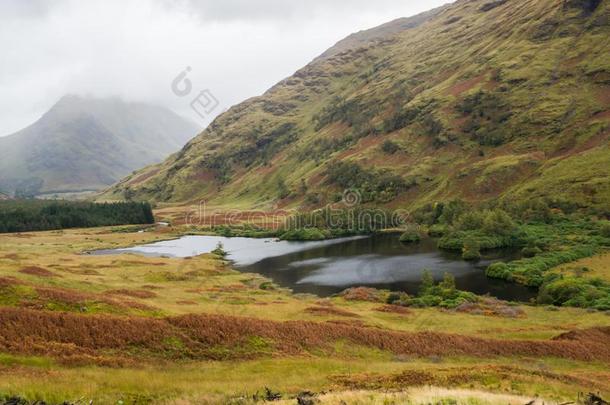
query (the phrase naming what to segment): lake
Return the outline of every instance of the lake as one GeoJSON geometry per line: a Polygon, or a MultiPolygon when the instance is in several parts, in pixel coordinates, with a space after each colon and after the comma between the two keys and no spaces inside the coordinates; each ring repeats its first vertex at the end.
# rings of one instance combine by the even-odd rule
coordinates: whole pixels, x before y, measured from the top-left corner
{"type": "Polygon", "coordinates": [[[517,251],[503,250],[484,252],[482,260],[475,262],[464,262],[458,253],[444,251],[437,248],[435,239],[424,239],[419,243],[406,245],[400,242],[397,234],[379,234],[320,241],[303,242],[281,241],[274,239],[230,238],[216,236],[186,236],[175,240],[165,241],[129,248],[92,252],[96,254],[108,254],[131,253],[153,256],[188,257],[210,252],[221,242],[228,253],[228,257],[239,271],[264,275],[283,287],[287,287],[298,293],[311,293],[323,297],[332,295],[352,286],[366,286],[415,294],[418,289],[423,271],[427,268],[438,281],[446,272],[454,274],[457,288],[479,294],[489,294],[504,300],[527,301],[537,295],[534,290],[520,285],[487,278],[484,273],[486,267],[495,261],[508,261],[520,258],[517,251]]]}

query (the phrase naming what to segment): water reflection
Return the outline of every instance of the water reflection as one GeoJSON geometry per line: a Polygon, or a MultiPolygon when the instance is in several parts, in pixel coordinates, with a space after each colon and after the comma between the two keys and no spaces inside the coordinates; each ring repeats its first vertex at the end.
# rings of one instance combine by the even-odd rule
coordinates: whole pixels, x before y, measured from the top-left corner
{"type": "Polygon", "coordinates": [[[497,260],[509,261],[519,257],[515,251],[500,250],[484,254],[483,259],[477,262],[464,262],[459,254],[438,250],[434,240],[428,239],[416,244],[406,245],[399,242],[397,235],[383,234],[369,237],[356,237],[314,242],[291,242],[268,239],[230,238],[211,236],[188,236],[172,241],[167,241],[126,249],[95,252],[101,254],[128,252],[157,256],[187,257],[209,252],[221,241],[238,270],[262,274],[272,279],[278,284],[298,292],[312,293],[321,296],[331,295],[351,286],[367,286],[416,293],[424,270],[429,270],[436,279],[441,279],[446,271],[455,276],[458,288],[480,294],[490,294],[503,299],[526,301],[534,296],[535,292],[523,286],[487,278],[484,273],[485,267],[497,260]]]}

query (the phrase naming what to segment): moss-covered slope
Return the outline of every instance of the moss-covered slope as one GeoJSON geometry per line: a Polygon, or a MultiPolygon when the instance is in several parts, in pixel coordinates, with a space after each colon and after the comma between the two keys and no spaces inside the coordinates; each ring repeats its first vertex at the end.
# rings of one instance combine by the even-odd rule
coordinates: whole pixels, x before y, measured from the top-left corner
{"type": "Polygon", "coordinates": [[[606,0],[461,0],[425,16],[397,31],[352,42],[355,47],[327,53],[262,95],[245,101],[218,117],[204,132],[164,163],[143,169],[107,191],[102,198],[115,199],[127,195],[159,201],[188,202],[203,199],[217,203],[256,207],[317,206],[336,200],[345,188],[359,188],[364,200],[379,205],[416,207],[424,203],[458,197],[475,202],[499,197],[524,198],[535,196],[572,200],[584,206],[607,207],[610,203],[610,150],[608,146],[610,113],[610,2],[606,0]]]}

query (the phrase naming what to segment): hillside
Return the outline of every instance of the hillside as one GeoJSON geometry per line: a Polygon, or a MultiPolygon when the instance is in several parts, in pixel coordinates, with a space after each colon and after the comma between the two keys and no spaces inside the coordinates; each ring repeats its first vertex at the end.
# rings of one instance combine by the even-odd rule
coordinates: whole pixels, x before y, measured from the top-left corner
{"type": "Polygon", "coordinates": [[[28,195],[95,190],[106,187],[134,170],[150,164],[159,162],[180,148],[199,131],[195,125],[164,108],[138,103],[127,103],[117,99],[97,99],[66,95],[34,124],[12,135],[0,138],[0,189],[6,193],[20,193],[28,195]]]}
{"type": "Polygon", "coordinates": [[[218,117],[206,130],[163,163],[143,169],[121,181],[103,195],[102,199],[121,199],[127,195],[145,199],[183,203],[205,199],[209,202],[262,208],[283,207],[315,207],[338,200],[345,188],[358,188],[364,202],[378,205],[416,207],[430,202],[458,198],[476,202],[500,198],[528,198],[541,196],[582,206],[607,208],[610,203],[610,149],[608,145],[610,113],[610,2],[606,0],[462,0],[415,19],[416,23],[374,30],[347,39],[259,97],[249,99],[218,117]]]}

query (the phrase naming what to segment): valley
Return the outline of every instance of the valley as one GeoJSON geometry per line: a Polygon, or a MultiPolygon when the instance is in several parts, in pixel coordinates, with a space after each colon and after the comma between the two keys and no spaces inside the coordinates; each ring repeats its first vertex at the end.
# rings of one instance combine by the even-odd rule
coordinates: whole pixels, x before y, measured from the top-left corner
{"type": "MultiPolygon", "coordinates": [[[[261,63],[279,51],[275,65],[295,55],[281,54],[278,42],[240,55],[233,39],[254,44],[260,35],[284,35],[297,20],[310,24],[319,17],[295,14],[270,30],[276,4],[260,16],[245,5],[230,5],[230,19],[216,5],[142,1],[146,25],[129,37],[130,24],[117,17],[134,12],[124,5],[113,11],[112,30],[93,25],[94,45],[106,35],[117,35],[110,54],[120,56],[120,79],[112,76],[117,63],[104,60],[103,83],[89,69],[93,85],[165,101],[211,122],[204,130],[165,107],[115,98],[67,94],[29,127],[0,139],[0,403],[6,405],[159,404],[438,405],[607,405],[610,391],[610,0],[460,0],[349,35],[261,94],[207,117],[215,108],[269,80],[261,63]],[[155,27],[168,38],[150,36],[148,17],[163,16],[155,27]],[[185,54],[206,66],[194,67],[176,60],[183,45],[185,54]],[[142,40],[136,52],[118,51],[142,40]],[[222,58],[212,59],[217,47],[223,48],[222,58]],[[208,97],[192,100],[193,89],[208,97]]],[[[103,8],[67,2],[64,6],[103,20],[103,8]]],[[[322,31],[306,38],[314,44],[322,31]]]]}
{"type": "MultiPolygon", "coordinates": [[[[497,403],[485,393],[506,393],[558,403],[573,400],[576,393],[593,391],[608,395],[610,351],[607,344],[610,322],[607,312],[523,303],[503,303],[487,297],[480,304],[440,307],[402,306],[382,290],[358,288],[324,298],[311,294],[295,293],[258,274],[234,270],[230,255],[206,253],[184,257],[146,256],[133,252],[97,255],[86,252],[124,248],[171,240],[193,231],[183,226],[152,226],[147,225],[8,234],[0,235],[0,318],[7,327],[0,331],[0,392],[55,402],[93,397],[99,403],[140,403],[185,401],[195,403],[251,403],[265,398],[265,386],[292,404],[303,391],[313,391],[316,398],[353,398],[353,403],[377,395],[408,395],[417,387],[428,385],[447,388],[447,398],[467,389],[470,396],[486,403],[497,403]],[[29,383],[36,378],[36,388],[29,383]]],[[[594,274],[610,282],[603,270],[609,266],[607,253],[589,258],[594,274]]]]}

